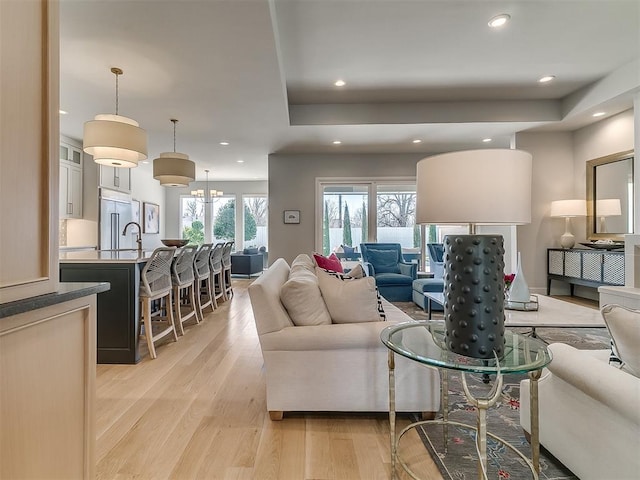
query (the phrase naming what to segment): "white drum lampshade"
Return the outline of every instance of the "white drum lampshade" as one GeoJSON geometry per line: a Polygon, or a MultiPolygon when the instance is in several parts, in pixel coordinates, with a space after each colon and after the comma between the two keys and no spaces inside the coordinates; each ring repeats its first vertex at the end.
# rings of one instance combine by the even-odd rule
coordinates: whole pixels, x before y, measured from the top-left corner
{"type": "Polygon", "coordinates": [[[154,159],[153,164],[153,178],[159,181],[162,186],[179,187],[188,186],[190,182],[195,181],[195,163],[189,159],[188,155],[176,152],[165,152],[160,154],[159,158],[154,159]]]}
{"type": "Polygon", "coordinates": [[[565,217],[565,232],[560,239],[560,244],[562,248],[572,248],[575,244],[575,238],[571,231],[570,218],[574,217],[585,216],[587,213],[586,200],[561,200],[557,201],[552,201],[550,217],[565,217]]]}
{"type": "Polygon", "coordinates": [[[147,138],[145,130],[139,127],[137,122],[127,117],[110,114],[100,114],[95,116],[95,120],[86,122],[84,126],[83,145],[83,150],[93,156],[95,163],[123,168],[132,168],[137,166],[138,162],[147,158],[147,138]]]}

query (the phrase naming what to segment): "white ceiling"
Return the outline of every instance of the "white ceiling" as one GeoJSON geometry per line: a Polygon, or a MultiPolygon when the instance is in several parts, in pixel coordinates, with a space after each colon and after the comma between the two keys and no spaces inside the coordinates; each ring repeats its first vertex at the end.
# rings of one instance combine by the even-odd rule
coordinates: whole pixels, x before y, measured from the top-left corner
{"type": "Polygon", "coordinates": [[[178,118],[176,148],[196,161],[198,179],[204,179],[204,168],[212,169],[212,178],[228,180],[267,179],[267,155],[276,152],[419,152],[425,155],[461,149],[508,147],[513,133],[533,129],[574,129],[595,121],[590,114],[602,109],[609,116],[632,107],[632,96],[640,90],[640,0],[245,0],[61,0],[61,108],[69,113],[61,116],[61,133],[80,140],[84,122],[99,113],[115,113],[115,77],[109,70],[115,65],[125,72],[119,79],[119,114],[136,119],[149,135],[149,161],[174,147],[172,118],[178,118]],[[500,29],[490,29],[486,22],[499,12],[511,14],[511,21],[500,29]],[[557,76],[552,83],[539,84],[536,79],[548,74],[557,76]],[[348,83],[343,88],[332,86],[339,77],[348,83]]]}

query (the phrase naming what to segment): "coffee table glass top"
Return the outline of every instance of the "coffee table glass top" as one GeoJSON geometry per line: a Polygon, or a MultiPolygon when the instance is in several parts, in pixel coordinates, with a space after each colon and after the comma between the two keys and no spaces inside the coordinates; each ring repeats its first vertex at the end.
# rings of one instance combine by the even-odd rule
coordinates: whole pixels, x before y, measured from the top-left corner
{"type": "Polygon", "coordinates": [[[429,366],[446,368],[474,373],[493,374],[498,373],[523,373],[544,368],[551,360],[551,354],[544,343],[538,339],[518,334],[505,329],[505,353],[499,360],[499,368],[495,358],[487,359],[481,359],[460,355],[448,350],[444,343],[445,334],[443,321],[422,321],[420,322],[406,322],[387,327],[381,333],[381,340],[390,349],[396,353],[429,366]]]}

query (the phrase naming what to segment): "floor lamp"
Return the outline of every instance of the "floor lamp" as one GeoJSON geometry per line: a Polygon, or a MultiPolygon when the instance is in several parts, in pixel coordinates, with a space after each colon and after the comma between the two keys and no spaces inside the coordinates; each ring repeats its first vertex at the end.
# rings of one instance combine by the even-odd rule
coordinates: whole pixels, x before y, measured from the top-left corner
{"type": "Polygon", "coordinates": [[[417,192],[416,221],[420,224],[469,224],[469,235],[445,235],[444,296],[445,333],[448,350],[476,358],[494,358],[494,353],[501,357],[504,350],[504,241],[502,235],[477,235],[475,225],[513,225],[531,223],[531,179],[532,157],[528,152],[511,149],[486,149],[454,152],[424,158],[417,163],[417,192]]]}

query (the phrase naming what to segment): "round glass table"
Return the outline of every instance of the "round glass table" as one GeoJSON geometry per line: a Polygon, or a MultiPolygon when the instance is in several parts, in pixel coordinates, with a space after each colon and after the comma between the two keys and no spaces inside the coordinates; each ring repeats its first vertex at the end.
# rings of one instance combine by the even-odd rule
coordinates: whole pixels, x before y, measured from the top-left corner
{"type": "Polygon", "coordinates": [[[460,355],[448,350],[445,344],[445,327],[442,321],[413,321],[389,326],[381,332],[381,340],[389,350],[389,408],[392,473],[395,479],[397,461],[412,478],[418,478],[402,460],[398,458],[397,449],[401,437],[409,430],[421,424],[437,422],[445,425],[456,423],[448,421],[447,370],[456,370],[461,372],[463,389],[468,402],[477,409],[477,427],[465,426],[477,430],[476,441],[478,449],[478,478],[483,480],[487,462],[487,435],[492,436],[522,457],[528,464],[533,474],[533,478],[538,479],[539,465],[538,390],[537,382],[543,369],[551,360],[551,354],[541,340],[505,330],[505,352],[501,358],[481,359],[460,355]],[[427,420],[411,423],[396,436],[395,391],[395,353],[422,364],[440,369],[441,375],[441,407],[443,416],[443,420],[427,420]],[[507,442],[488,433],[486,425],[486,413],[488,408],[495,404],[501,394],[502,386],[502,375],[507,373],[518,373],[527,374],[531,381],[530,395],[531,411],[531,462],[507,442]],[[496,379],[493,388],[486,398],[474,398],[467,385],[465,374],[481,374],[485,376],[495,375],[496,379]]]}

